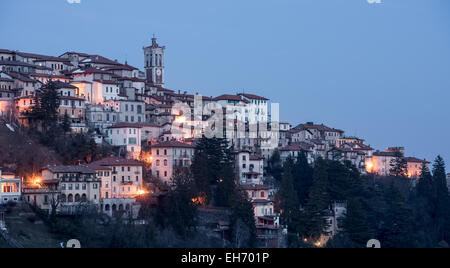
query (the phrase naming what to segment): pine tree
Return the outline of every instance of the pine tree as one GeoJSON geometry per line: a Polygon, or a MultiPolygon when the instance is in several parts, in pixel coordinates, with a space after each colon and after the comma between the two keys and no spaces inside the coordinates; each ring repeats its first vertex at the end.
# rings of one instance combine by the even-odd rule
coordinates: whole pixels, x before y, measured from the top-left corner
{"type": "MultiPolygon", "coordinates": [[[[216,188],[220,181],[224,179],[222,173],[226,167],[225,171],[230,174],[234,164],[234,157],[231,148],[228,144],[227,140],[214,138],[210,139],[203,137],[197,145],[191,169],[196,182],[199,192],[204,195],[208,203],[214,199],[212,187],[216,188]]],[[[231,180],[227,180],[226,185],[230,185],[231,180]]],[[[231,178],[229,174],[226,179],[231,178]]]]}
{"type": "Polygon", "coordinates": [[[237,238],[233,241],[236,247],[254,247],[256,242],[256,225],[254,212],[252,203],[248,199],[247,193],[243,191],[236,189],[233,194],[231,209],[230,221],[231,227],[232,237],[237,238]],[[236,240],[242,240],[236,244],[236,240]]]}
{"type": "Polygon", "coordinates": [[[167,222],[180,236],[185,237],[191,233],[197,226],[197,205],[193,200],[197,197],[195,192],[197,192],[192,175],[188,172],[181,173],[179,172],[174,175],[173,181],[175,187],[167,196],[168,201],[167,205],[160,208],[160,218],[167,220],[167,222]]]}
{"type": "Polygon", "coordinates": [[[43,131],[46,132],[51,128],[55,126],[57,122],[58,118],[58,109],[60,105],[60,100],[59,95],[57,91],[57,87],[53,81],[50,81],[43,87],[43,91],[38,94],[37,99],[32,109],[31,115],[34,119],[42,122],[43,131]]]}
{"type": "Polygon", "coordinates": [[[66,114],[68,113],[64,114],[64,117],[61,125],[62,129],[64,132],[65,133],[69,133],[67,132],[71,131],[71,125],[68,114],[66,114]]]}
{"type": "Polygon", "coordinates": [[[347,204],[347,212],[344,220],[343,221],[343,227],[344,233],[348,234],[349,238],[353,243],[355,247],[365,247],[367,242],[371,238],[371,234],[367,219],[366,211],[363,208],[360,200],[354,198],[349,200],[347,204]]]}
{"type": "Polygon", "coordinates": [[[390,173],[392,176],[399,177],[406,177],[408,172],[407,164],[406,160],[401,152],[397,152],[396,151],[395,156],[391,161],[390,166],[390,173]]]}
{"type": "Polygon", "coordinates": [[[231,207],[233,195],[236,190],[236,186],[234,169],[231,164],[227,164],[222,167],[221,172],[222,175],[217,184],[215,194],[215,200],[216,206],[223,207],[231,207]]]}
{"type": "Polygon", "coordinates": [[[282,179],[283,167],[279,150],[277,149],[275,149],[272,155],[268,161],[267,174],[272,176],[277,182],[281,182],[282,179]]]}
{"type": "Polygon", "coordinates": [[[415,224],[413,214],[411,209],[406,202],[406,201],[400,190],[392,183],[385,195],[386,203],[387,207],[383,219],[383,224],[380,231],[380,240],[384,248],[407,248],[416,247],[416,234],[414,231],[414,226],[415,224]]]}

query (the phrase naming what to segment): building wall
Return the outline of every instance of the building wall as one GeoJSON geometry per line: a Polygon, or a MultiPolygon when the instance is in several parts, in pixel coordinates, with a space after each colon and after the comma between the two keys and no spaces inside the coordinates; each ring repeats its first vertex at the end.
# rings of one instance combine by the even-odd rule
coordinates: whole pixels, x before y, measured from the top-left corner
{"type": "Polygon", "coordinates": [[[127,152],[134,156],[139,156],[141,149],[141,139],[142,141],[141,132],[141,128],[123,127],[125,128],[111,128],[107,129],[106,133],[108,138],[106,138],[107,142],[114,146],[125,146],[127,152]]]}
{"type": "Polygon", "coordinates": [[[152,148],[152,158],[153,156],[152,165],[152,175],[163,180],[166,184],[171,184],[171,180],[173,177],[175,168],[187,168],[191,166],[192,161],[194,154],[194,148],[168,147],[159,147],[157,148],[152,148]]]}
{"type": "MultiPolygon", "coordinates": [[[[143,170],[142,166],[110,166],[112,173],[111,172],[110,193],[107,194],[112,198],[135,198],[138,194],[139,191],[143,189],[143,170]]],[[[105,190],[105,197],[107,192],[109,192],[105,190]]]]}

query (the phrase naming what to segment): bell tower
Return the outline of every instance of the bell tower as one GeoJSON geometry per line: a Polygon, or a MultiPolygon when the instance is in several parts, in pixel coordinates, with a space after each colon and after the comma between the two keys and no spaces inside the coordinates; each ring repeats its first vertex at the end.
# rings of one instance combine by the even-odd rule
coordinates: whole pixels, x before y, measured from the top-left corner
{"type": "Polygon", "coordinates": [[[164,86],[164,56],[165,46],[160,46],[157,42],[157,40],[154,36],[152,39],[152,45],[147,47],[143,47],[145,60],[146,77],[147,81],[151,83],[156,86],[164,86]]]}

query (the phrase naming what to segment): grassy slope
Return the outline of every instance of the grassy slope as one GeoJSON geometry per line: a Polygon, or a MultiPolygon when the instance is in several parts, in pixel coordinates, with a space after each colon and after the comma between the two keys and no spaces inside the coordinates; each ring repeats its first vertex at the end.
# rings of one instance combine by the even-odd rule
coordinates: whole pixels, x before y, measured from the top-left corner
{"type": "Polygon", "coordinates": [[[41,168],[50,164],[58,164],[61,162],[57,155],[51,151],[46,147],[39,144],[31,139],[25,134],[23,135],[17,132],[11,132],[4,123],[0,121],[0,166],[4,168],[4,170],[15,172],[19,177],[27,177],[31,174],[38,174],[41,168]]]}
{"type": "Polygon", "coordinates": [[[28,206],[24,204],[25,205],[18,205],[12,209],[11,213],[6,215],[6,222],[10,236],[26,248],[57,248],[60,242],[49,231],[42,221],[34,214],[28,206]]]}

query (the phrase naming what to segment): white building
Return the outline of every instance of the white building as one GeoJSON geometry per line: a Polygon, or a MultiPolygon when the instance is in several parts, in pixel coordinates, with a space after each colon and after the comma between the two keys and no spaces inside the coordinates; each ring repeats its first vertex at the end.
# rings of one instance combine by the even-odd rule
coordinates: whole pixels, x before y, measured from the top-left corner
{"type": "Polygon", "coordinates": [[[64,214],[73,214],[88,206],[99,209],[100,199],[100,186],[101,180],[97,178],[94,170],[86,166],[48,166],[42,169],[42,184],[53,184],[55,192],[51,192],[51,193],[47,191],[40,192],[32,191],[27,192],[26,201],[30,203],[34,203],[43,209],[51,208],[52,202],[60,201],[60,205],[57,209],[58,212],[64,214]]]}
{"type": "Polygon", "coordinates": [[[15,202],[19,201],[21,197],[22,181],[21,179],[16,177],[15,174],[6,172],[2,172],[2,170],[0,166],[0,204],[4,204],[10,202],[15,202]]]}
{"type": "Polygon", "coordinates": [[[145,111],[146,107],[144,101],[124,100],[109,100],[105,102],[105,105],[113,110],[118,113],[119,113],[118,122],[139,123],[146,122],[145,117],[145,111]]]}
{"type": "Polygon", "coordinates": [[[126,123],[119,123],[107,128],[105,133],[107,137],[104,139],[113,146],[117,146],[125,148],[127,155],[131,158],[137,159],[141,152],[141,146],[142,136],[141,131],[142,127],[140,124],[126,123]]]}
{"type": "Polygon", "coordinates": [[[243,94],[238,94],[241,96],[245,99],[250,102],[250,105],[248,105],[249,109],[248,110],[248,122],[251,124],[261,123],[268,122],[268,116],[269,112],[268,105],[269,99],[259,96],[258,95],[242,93],[243,94]]]}
{"type": "Polygon", "coordinates": [[[252,184],[257,185],[263,185],[264,167],[264,158],[260,155],[251,154],[250,151],[243,150],[236,153],[236,163],[237,171],[239,178],[239,183],[242,185],[252,184]]]}

